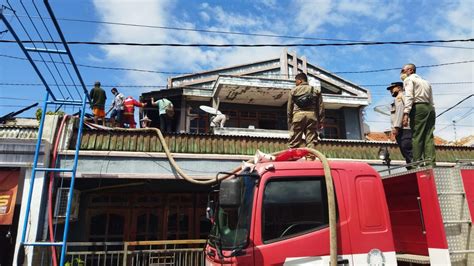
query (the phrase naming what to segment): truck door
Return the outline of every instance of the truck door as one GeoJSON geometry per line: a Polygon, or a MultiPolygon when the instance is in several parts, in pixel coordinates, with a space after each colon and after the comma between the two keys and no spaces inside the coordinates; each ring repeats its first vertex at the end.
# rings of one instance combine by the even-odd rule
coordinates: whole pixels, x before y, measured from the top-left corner
{"type": "MultiPolygon", "coordinates": [[[[277,172],[283,176],[267,178],[262,178],[262,185],[259,191],[254,235],[255,243],[255,265],[328,265],[329,259],[329,242],[328,209],[326,187],[322,171],[314,176],[308,176],[308,171],[299,171],[306,176],[295,177],[295,172],[293,169],[291,179],[289,173],[277,172]]],[[[352,265],[352,258],[350,250],[350,241],[344,241],[348,236],[346,226],[338,226],[338,254],[347,254],[338,258],[341,265],[352,265]]],[[[346,219],[342,204],[338,212],[338,222],[346,219]]],[[[336,184],[339,179],[334,179],[336,184]]],[[[335,184],[336,194],[338,189],[335,184]]],[[[338,174],[334,172],[333,177],[338,174]]]]}

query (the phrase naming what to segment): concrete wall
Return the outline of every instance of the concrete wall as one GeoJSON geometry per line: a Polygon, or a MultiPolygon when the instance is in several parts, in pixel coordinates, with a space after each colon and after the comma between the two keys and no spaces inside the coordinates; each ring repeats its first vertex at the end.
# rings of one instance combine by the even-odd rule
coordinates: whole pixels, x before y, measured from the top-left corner
{"type": "MultiPolygon", "coordinates": [[[[24,171],[23,181],[23,188],[18,191],[18,197],[21,197],[21,201],[20,216],[18,226],[18,235],[16,241],[14,260],[13,265],[17,265],[17,260],[20,249],[21,236],[23,232],[23,226],[26,215],[26,207],[30,186],[32,179],[32,169],[36,144],[36,140],[11,139],[1,139],[0,142],[6,143],[5,146],[10,148],[0,154],[0,165],[6,165],[11,164],[22,167],[24,171]]],[[[44,228],[44,222],[47,191],[45,172],[35,172],[30,211],[28,218],[28,227],[25,242],[34,242],[43,238],[44,228]]],[[[52,143],[56,133],[58,124],[58,116],[51,116],[47,115],[45,121],[41,146],[37,167],[48,167],[50,162],[51,143],[52,143]]],[[[32,247],[26,247],[24,251],[25,256],[23,265],[38,265],[34,261],[34,251],[32,247]]]]}

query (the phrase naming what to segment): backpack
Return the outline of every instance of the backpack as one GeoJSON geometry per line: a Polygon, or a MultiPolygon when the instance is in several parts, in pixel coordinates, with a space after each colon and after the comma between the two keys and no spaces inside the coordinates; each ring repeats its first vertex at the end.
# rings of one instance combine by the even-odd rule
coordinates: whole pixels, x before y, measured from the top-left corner
{"type": "Polygon", "coordinates": [[[174,117],[175,112],[174,111],[173,105],[172,104],[168,104],[165,109],[166,115],[171,118],[174,117]]]}
{"type": "Polygon", "coordinates": [[[315,105],[316,95],[314,95],[314,87],[311,87],[311,92],[309,93],[298,96],[293,96],[293,100],[296,105],[300,108],[306,108],[315,105]]]}

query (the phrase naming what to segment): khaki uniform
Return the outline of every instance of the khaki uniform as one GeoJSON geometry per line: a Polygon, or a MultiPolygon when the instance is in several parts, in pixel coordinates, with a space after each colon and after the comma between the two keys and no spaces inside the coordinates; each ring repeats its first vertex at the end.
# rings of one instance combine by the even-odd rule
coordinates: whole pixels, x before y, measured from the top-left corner
{"type": "Polygon", "coordinates": [[[294,148],[303,147],[303,135],[305,136],[306,148],[314,148],[317,142],[317,132],[322,126],[324,118],[324,108],[320,89],[309,85],[305,82],[304,82],[298,86],[297,86],[290,91],[287,108],[288,123],[290,132],[289,147],[294,148]],[[300,108],[293,102],[293,97],[297,97],[302,95],[311,93],[312,88],[314,94],[317,96],[314,105],[304,108],[300,108]]]}
{"type": "Polygon", "coordinates": [[[406,163],[411,163],[413,158],[412,151],[412,132],[409,126],[403,128],[402,124],[404,105],[404,97],[402,92],[399,92],[397,96],[395,97],[394,101],[391,105],[391,123],[392,129],[398,128],[398,133],[396,136],[396,141],[402,154],[406,161],[406,163]]]}
{"type": "Polygon", "coordinates": [[[435,166],[435,148],[433,131],[434,133],[436,115],[435,113],[431,86],[429,82],[423,79],[416,74],[412,74],[404,80],[405,98],[404,113],[409,114],[410,120],[410,128],[412,129],[413,137],[413,161],[428,160],[427,165],[435,166]]]}

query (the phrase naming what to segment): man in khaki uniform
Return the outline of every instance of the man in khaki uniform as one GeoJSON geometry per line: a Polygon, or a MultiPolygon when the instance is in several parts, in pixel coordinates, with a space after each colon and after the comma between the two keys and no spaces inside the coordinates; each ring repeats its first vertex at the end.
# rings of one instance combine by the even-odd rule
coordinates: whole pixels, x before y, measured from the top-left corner
{"type": "Polygon", "coordinates": [[[403,82],[393,82],[387,89],[391,94],[395,98],[391,105],[391,120],[392,134],[395,138],[401,152],[406,161],[407,164],[411,163],[413,158],[412,151],[412,132],[410,127],[402,125],[404,107],[403,82]]]}
{"type": "Polygon", "coordinates": [[[289,148],[297,148],[303,146],[303,134],[305,135],[306,148],[314,148],[318,140],[317,137],[317,131],[321,129],[324,118],[324,108],[320,88],[313,87],[308,84],[307,76],[303,73],[299,73],[295,78],[296,87],[291,90],[289,94],[287,109],[288,123],[290,131],[289,148]]]}
{"type": "Polygon", "coordinates": [[[401,71],[400,77],[403,82],[405,91],[405,98],[403,122],[403,126],[408,126],[408,121],[410,117],[410,127],[413,132],[413,161],[428,160],[427,165],[435,166],[435,153],[434,136],[435,120],[436,118],[433,99],[431,84],[416,74],[416,66],[413,64],[405,64],[401,71]]]}

